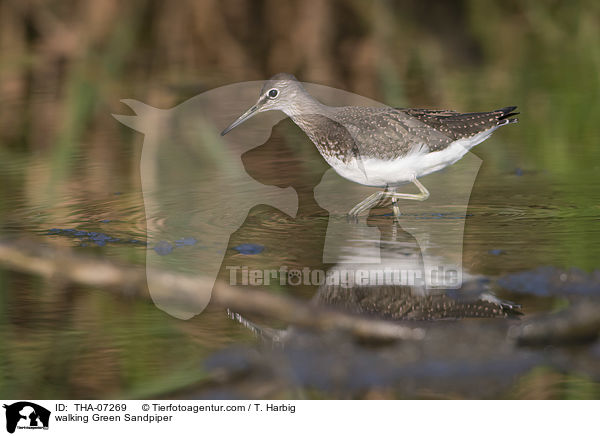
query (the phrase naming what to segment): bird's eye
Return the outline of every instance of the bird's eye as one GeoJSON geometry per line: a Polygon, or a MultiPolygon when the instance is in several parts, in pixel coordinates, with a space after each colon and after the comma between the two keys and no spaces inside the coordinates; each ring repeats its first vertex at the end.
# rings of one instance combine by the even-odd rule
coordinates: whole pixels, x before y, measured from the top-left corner
{"type": "Polygon", "coordinates": [[[278,90],[276,89],[270,89],[268,93],[269,98],[276,98],[278,94],[278,90]]]}

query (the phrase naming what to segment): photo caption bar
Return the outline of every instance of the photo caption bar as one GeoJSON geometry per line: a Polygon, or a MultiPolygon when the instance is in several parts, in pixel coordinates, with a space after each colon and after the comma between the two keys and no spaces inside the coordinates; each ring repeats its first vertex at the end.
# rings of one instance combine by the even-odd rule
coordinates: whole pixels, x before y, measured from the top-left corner
{"type": "Polygon", "coordinates": [[[342,431],[347,434],[382,433],[401,427],[403,433],[419,433],[425,421],[430,435],[441,431],[445,434],[480,435],[482,427],[488,426],[487,435],[505,434],[504,425],[495,429],[487,424],[500,416],[511,416],[511,425],[525,433],[530,429],[532,433],[552,435],[564,434],[568,431],[575,434],[590,434],[598,401],[529,401],[526,414],[522,413],[522,403],[515,401],[468,402],[469,419],[464,421],[465,402],[417,401],[368,401],[234,400],[101,400],[52,401],[40,400],[5,400],[2,425],[9,434],[40,434],[36,430],[44,430],[43,435],[78,435],[82,434],[106,436],[107,432],[143,431],[145,435],[164,435],[166,431],[184,434],[192,431],[212,434],[227,429],[227,434],[235,434],[239,431],[245,434],[304,434],[318,430],[317,434],[342,431]]]}

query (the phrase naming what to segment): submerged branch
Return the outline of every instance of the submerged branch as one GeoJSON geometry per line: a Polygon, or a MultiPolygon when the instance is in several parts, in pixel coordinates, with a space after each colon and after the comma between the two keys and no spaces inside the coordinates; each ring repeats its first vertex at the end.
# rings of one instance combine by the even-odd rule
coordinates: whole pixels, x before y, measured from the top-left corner
{"type": "MultiPolygon", "coordinates": [[[[222,282],[216,282],[213,288],[211,303],[240,313],[258,315],[276,319],[288,323],[318,330],[343,329],[360,338],[374,340],[418,340],[424,337],[424,329],[406,327],[393,322],[377,320],[346,313],[330,308],[316,306],[300,300],[253,289],[230,286],[222,282]]],[[[101,259],[76,255],[69,248],[42,246],[29,242],[12,242],[2,241],[0,245],[0,264],[6,268],[63,282],[106,289],[120,295],[149,299],[145,269],[138,266],[119,264],[101,259]]],[[[152,279],[154,284],[153,293],[158,292],[173,298],[177,297],[177,304],[194,304],[201,290],[205,291],[213,283],[206,278],[153,270],[152,279]]]]}

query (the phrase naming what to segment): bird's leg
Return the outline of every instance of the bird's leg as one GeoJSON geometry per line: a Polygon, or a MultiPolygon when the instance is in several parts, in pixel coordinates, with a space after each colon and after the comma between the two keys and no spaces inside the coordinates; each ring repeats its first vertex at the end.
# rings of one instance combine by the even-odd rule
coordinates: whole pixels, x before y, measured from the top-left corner
{"type": "Polygon", "coordinates": [[[379,191],[371,195],[361,202],[352,208],[348,213],[348,217],[353,218],[357,218],[359,214],[371,208],[379,202],[386,194],[384,191],[379,191]]]}
{"type": "Polygon", "coordinates": [[[410,179],[417,187],[420,192],[419,194],[397,193],[395,187],[386,187],[386,190],[377,192],[371,195],[351,209],[348,214],[348,217],[356,219],[361,213],[375,206],[382,200],[391,199],[394,215],[397,219],[401,214],[397,202],[398,199],[407,199],[421,201],[426,200],[430,195],[429,191],[421,184],[415,176],[410,179]]]}
{"type": "Polygon", "coordinates": [[[388,191],[387,195],[392,198],[392,207],[394,216],[397,220],[400,217],[401,213],[398,206],[397,202],[397,198],[393,195],[396,194],[396,188],[394,187],[388,187],[388,191]]]}
{"type": "Polygon", "coordinates": [[[416,185],[420,192],[419,194],[397,193],[393,190],[386,194],[391,198],[393,203],[395,199],[408,199],[412,200],[423,201],[429,198],[430,194],[428,190],[419,182],[417,178],[413,176],[410,181],[416,185]]]}
{"type": "Polygon", "coordinates": [[[422,201],[426,200],[430,196],[429,192],[418,180],[414,175],[410,180],[416,185],[420,192],[419,194],[397,193],[395,187],[389,187],[385,194],[386,198],[391,198],[392,202],[392,207],[395,218],[398,219],[401,215],[401,213],[397,203],[397,199],[406,199],[422,201]]]}

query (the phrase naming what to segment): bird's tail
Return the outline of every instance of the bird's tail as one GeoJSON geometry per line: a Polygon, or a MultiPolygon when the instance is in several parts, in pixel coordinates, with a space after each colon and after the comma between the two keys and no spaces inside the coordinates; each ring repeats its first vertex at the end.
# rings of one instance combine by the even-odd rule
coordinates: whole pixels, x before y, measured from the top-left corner
{"type": "Polygon", "coordinates": [[[519,114],[519,112],[514,112],[515,109],[517,109],[517,106],[510,106],[498,110],[493,112],[498,115],[496,117],[498,126],[501,126],[512,123],[517,123],[519,118],[509,118],[519,114]]]}

